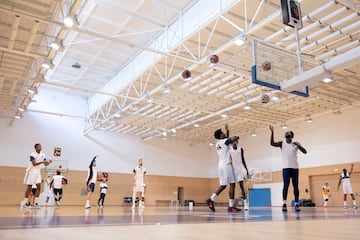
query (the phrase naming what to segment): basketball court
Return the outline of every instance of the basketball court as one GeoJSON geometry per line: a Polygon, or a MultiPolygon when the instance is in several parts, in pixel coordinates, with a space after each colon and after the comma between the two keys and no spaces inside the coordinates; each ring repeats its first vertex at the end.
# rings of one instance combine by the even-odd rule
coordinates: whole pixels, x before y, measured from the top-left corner
{"type": "Polygon", "coordinates": [[[288,213],[283,213],[280,208],[252,208],[248,211],[236,213],[228,213],[226,207],[218,206],[215,213],[210,212],[207,207],[155,207],[149,206],[142,210],[136,209],[132,210],[129,206],[109,206],[102,209],[93,208],[87,211],[78,206],[61,206],[60,208],[48,207],[42,207],[38,209],[29,209],[21,210],[17,207],[0,207],[1,214],[0,221],[0,239],[38,239],[44,236],[48,236],[52,239],[72,239],[76,238],[97,239],[105,237],[111,239],[129,239],[135,235],[139,235],[146,239],[230,239],[234,238],[263,239],[337,239],[340,237],[346,239],[358,239],[357,229],[360,225],[360,215],[358,211],[351,208],[345,210],[341,208],[302,208],[301,213],[289,208],[288,213]]]}

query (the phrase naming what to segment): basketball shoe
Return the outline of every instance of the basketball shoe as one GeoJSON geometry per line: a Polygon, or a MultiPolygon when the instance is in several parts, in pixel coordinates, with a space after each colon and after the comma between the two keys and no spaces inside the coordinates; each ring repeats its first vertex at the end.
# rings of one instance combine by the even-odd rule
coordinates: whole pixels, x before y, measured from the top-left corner
{"type": "Polygon", "coordinates": [[[210,209],[211,210],[214,212],[215,212],[214,201],[212,201],[209,197],[206,201],[206,203],[210,209]]]}

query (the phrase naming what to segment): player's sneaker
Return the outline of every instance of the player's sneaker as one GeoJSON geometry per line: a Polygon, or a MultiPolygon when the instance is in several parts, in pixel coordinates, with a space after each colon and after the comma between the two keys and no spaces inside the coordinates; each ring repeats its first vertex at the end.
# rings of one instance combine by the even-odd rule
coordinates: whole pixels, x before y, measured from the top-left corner
{"type": "Polygon", "coordinates": [[[131,208],[134,209],[135,209],[135,203],[134,205],[133,203],[131,208]]]}
{"type": "Polygon", "coordinates": [[[357,209],[357,205],[354,205],[353,208],[356,209],[357,209]]]}
{"type": "Polygon", "coordinates": [[[206,203],[210,209],[211,210],[214,212],[215,212],[214,201],[212,201],[209,197],[206,201],[206,203]]]}
{"type": "Polygon", "coordinates": [[[282,205],[282,210],[283,212],[287,212],[287,205],[285,204],[282,205]]]}
{"type": "Polygon", "coordinates": [[[234,206],[230,207],[229,205],[228,210],[228,212],[232,212],[232,213],[241,211],[241,209],[234,206]]]}
{"type": "Polygon", "coordinates": [[[24,208],[30,208],[31,206],[32,205],[28,202],[24,204],[21,206],[24,208]]]}
{"type": "Polygon", "coordinates": [[[85,209],[90,209],[91,207],[91,205],[85,205],[85,209]]]}
{"type": "Polygon", "coordinates": [[[327,208],[328,208],[328,205],[325,205],[322,207],[327,208]]]}
{"type": "Polygon", "coordinates": [[[295,211],[301,211],[300,207],[298,203],[296,203],[295,206],[295,211]]]}
{"type": "Polygon", "coordinates": [[[344,209],[347,209],[347,206],[344,206],[344,209]]]}

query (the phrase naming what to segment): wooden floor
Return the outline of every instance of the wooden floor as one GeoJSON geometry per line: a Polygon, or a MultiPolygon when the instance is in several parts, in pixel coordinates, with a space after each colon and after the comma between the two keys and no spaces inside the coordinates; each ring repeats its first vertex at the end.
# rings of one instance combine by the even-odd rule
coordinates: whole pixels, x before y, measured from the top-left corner
{"type": "Polygon", "coordinates": [[[207,207],[157,207],[147,206],[144,210],[136,209],[132,210],[129,206],[109,206],[102,209],[93,208],[87,211],[80,206],[43,207],[36,209],[20,209],[14,206],[7,207],[1,206],[0,211],[0,239],[19,239],[23,240],[32,239],[81,239],[85,240],[114,239],[130,239],[137,238],[155,240],[213,239],[288,239],[294,240],[337,239],[356,240],[360,239],[360,210],[336,208],[325,209],[321,208],[304,208],[299,213],[290,207],[288,213],[282,213],[281,209],[276,207],[270,208],[252,208],[248,211],[235,213],[228,213],[226,207],[218,207],[215,213],[210,212],[207,207]]]}

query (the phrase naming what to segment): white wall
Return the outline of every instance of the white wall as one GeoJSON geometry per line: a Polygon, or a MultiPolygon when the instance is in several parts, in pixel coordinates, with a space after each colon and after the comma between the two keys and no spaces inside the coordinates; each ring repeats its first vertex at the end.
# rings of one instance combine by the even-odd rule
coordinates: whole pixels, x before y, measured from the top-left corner
{"type": "MultiPolygon", "coordinates": [[[[294,140],[299,142],[307,149],[308,154],[304,155],[299,151],[298,156],[300,168],[316,167],[318,166],[356,162],[360,162],[360,109],[347,109],[340,115],[335,115],[331,113],[313,117],[313,123],[307,123],[302,119],[298,121],[288,123],[289,128],[284,130],[279,126],[275,126],[275,141],[280,141],[284,140],[284,132],[291,130],[296,134],[294,140]]],[[[270,146],[270,131],[268,127],[256,132],[258,136],[254,137],[248,135],[244,136],[240,136],[240,142],[243,146],[245,151],[245,157],[249,167],[268,169],[275,171],[282,170],[280,149],[270,146]]]]}
{"type": "MultiPolygon", "coordinates": [[[[29,155],[34,149],[34,143],[42,143],[43,151],[49,159],[53,158],[53,147],[62,147],[62,153],[60,159],[69,161],[69,168],[75,170],[86,170],[93,156],[99,154],[100,156],[97,162],[98,170],[122,173],[131,173],[139,158],[144,158],[144,165],[148,170],[149,174],[176,176],[201,177],[210,177],[208,163],[211,152],[208,145],[202,144],[191,146],[186,143],[160,139],[142,143],[138,137],[100,131],[93,131],[87,136],[83,136],[84,119],[64,117],[28,111],[23,114],[23,118],[16,120],[14,125],[10,127],[7,121],[1,120],[0,125],[1,138],[0,147],[2,154],[0,161],[0,166],[11,166],[26,167],[29,160],[29,155]]],[[[86,100],[64,95],[55,92],[51,94],[37,96],[38,102],[28,108],[32,109],[84,116],[86,111],[86,100]]]]}

